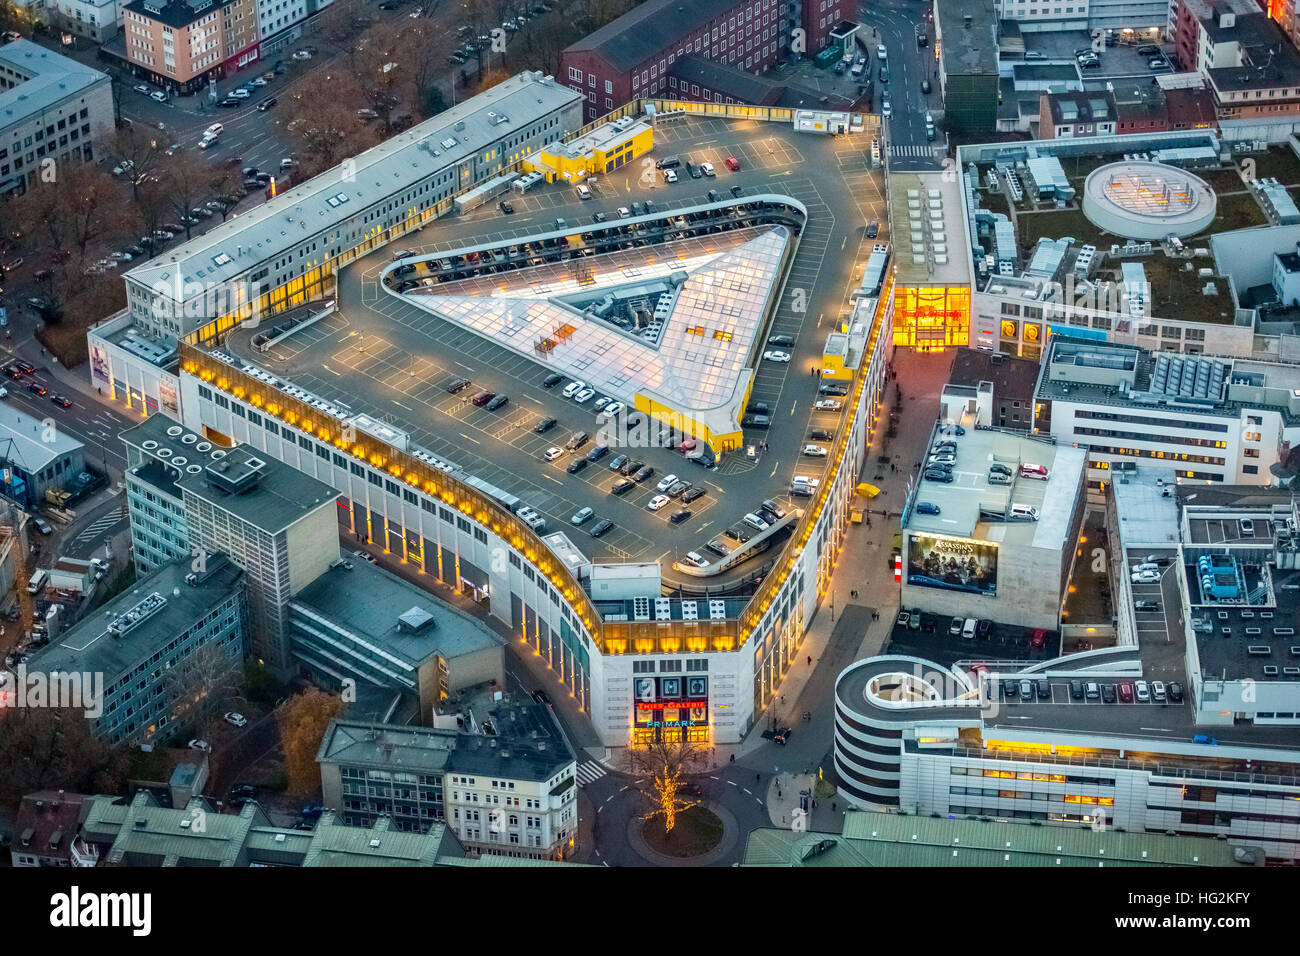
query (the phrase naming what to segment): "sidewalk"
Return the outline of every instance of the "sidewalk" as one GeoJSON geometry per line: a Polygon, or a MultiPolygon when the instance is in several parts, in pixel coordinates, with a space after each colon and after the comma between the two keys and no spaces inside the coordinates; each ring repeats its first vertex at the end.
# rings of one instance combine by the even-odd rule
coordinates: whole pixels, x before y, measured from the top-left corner
{"type": "Polygon", "coordinates": [[[773,778],[769,783],[766,801],[771,822],[774,827],[792,828],[797,826],[809,831],[838,833],[842,831],[846,803],[836,797],[824,798],[817,796],[816,775],[782,773],[773,778]],[[807,811],[802,809],[806,801],[807,811]]]}

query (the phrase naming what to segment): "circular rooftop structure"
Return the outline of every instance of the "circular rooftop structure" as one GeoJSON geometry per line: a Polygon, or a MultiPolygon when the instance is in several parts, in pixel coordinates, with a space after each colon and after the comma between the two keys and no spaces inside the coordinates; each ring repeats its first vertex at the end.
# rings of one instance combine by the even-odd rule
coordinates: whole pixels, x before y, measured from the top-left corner
{"type": "Polygon", "coordinates": [[[1216,213],[1216,195],[1202,179],[1181,168],[1153,162],[1125,161],[1106,165],[1094,170],[1085,180],[1082,207],[1085,216],[1097,227],[1118,236],[1140,240],[1159,240],[1171,235],[1183,237],[1203,232],[1209,227],[1216,213]]]}

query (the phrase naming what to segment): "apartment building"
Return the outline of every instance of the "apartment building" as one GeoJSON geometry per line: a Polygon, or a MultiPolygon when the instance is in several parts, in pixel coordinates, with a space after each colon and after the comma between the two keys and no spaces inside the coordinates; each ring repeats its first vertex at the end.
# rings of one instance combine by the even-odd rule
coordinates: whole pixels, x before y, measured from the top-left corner
{"type": "Polygon", "coordinates": [[[205,87],[209,82],[257,60],[259,56],[259,32],[256,0],[131,0],[124,12],[123,23],[126,55],[137,74],[160,86],[181,92],[190,92],[205,87]]]}
{"type": "Polygon", "coordinates": [[[841,0],[704,0],[687,8],[677,0],[649,0],[564,50],[561,80],[584,97],[584,116],[588,122],[637,97],[661,96],[703,100],[703,94],[672,87],[669,81],[677,60],[689,54],[759,75],[794,52],[809,57],[823,48],[850,8],[841,0]]]}
{"type": "Polygon", "coordinates": [[[471,852],[529,858],[562,858],[572,851],[577,829],[575,757],[548,708],[544,705],[503,703],[493,708],[479,724],[469,718],[477,733],[440,728],[404,727],[338,720],[331,722],[316,758],[321,766],[323,803],[336,810],[344,824],[365,827],[384,815],[392,818],[394,829],[422,834],[435,826],[446,825],[471,852]]]}
{"type": "Polygon", "coordinates": [[[52,13],[54,25],[61,30],[101,44],[115,37],[119,31],[126,0],[51,0],[46,10],[52,13]]]}
{"type": "Polygon", "coordinates": [[[272,459],[263,458],[246,447],[222,448],[162,415],[155,415],[120,435],[126,447],[127,500],[132,530],[133,556],[138,572],[146,572],[163,562],[181,559],[200,569],[213,551],[228,554],[248,575],[251,650],[279,674],[288,674],[291,666],[288,608],[291,599],[339,559],[337,520],[334,513],[337,494],[332,488],[272,459]]]}
{"type": "Polygon", "coordinates": [[[44,169],[46,176],[57,172],[55,164],[95,160],[93,141],[111,131],[114,123],[113,98],[109,76],[22,38],[0,46],[0,196],[22,191],[34,183],[44,169]]]}
{"type": "MultiPolygon", "coordinates": [[[[79,678],[93,734],[110,745],[172,740],[193,716],[188,709],[200,682],[198,673],[185,670],[203,648],[236,668],[242,659],[248,627],[245,574],[222,554],[211,554],[197,571],[187,559],[174,561],[138,579],[132,587],[77,623],[40,651],[17,674],[19,685],[37,680],[66,682],[79,678]],[[102,693],[92,700],[84,688],[93,687],[102,676],[102,693]]],[[[204,674],[212,670],[204,663],[204,674]]]]}

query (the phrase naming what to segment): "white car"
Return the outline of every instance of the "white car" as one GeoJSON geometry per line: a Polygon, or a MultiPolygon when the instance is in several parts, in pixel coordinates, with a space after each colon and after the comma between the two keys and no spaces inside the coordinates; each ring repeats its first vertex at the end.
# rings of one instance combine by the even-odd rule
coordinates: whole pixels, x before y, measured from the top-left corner
{"type": "Polygon", "coordinates": [[[548,462],[554,461],[563,455],[564,453],[562,449],[556,446],[552,446],[547,449],[544,455],[544,460],[548,462]]]}
{"type": "Polygon", "coordinates": [[[710,162],[704,162],[700,164],[700,169],[704,176],[711,178],[715,176],[714,168],[710,162]]]}
{"type": "Polygon", "coordinates": [[[572,516],[570,520],[571,524],[575,526],[580,526],[588,520],[594,515],[594,510],[590,507],[583,507],[572,516]]]}
{"type": "Polygon", "coordinates": [[[801,451],[802,455],[810,457],[824,457],[829,453],[825,446],[814,444],[806,444],[801,451]]]}
{"type": "Polygon", "coordinates": [[[585,387],[574,396],[574,401],[579,404],[584,404],[592,399],[596,395],[595,388],[585,387]]]}
{"type": "Polygon", "coordinates": [[[164,103],[167,101],[167,94],[161,91],[155,91],[149,95],[155,102],[164,103]]]}
{"type": "Polygon", "coordinates": [[[647,503],[647,509],[655,513],[669,503],[670,499],[667,495],[661,494],[657,494],[647,503]]]}
{"type": "Polygon", "coordinates": [[[593,194],[590,188],[584,184],[580,184],[577,188],[577,194],[581,200],[589,200],[593,198],[593,194]]]}
{"type": "Polygon", "coordinates": [[[955,455],[945,453],[943,454],[934,454],[929,457],[928,462],[929,465],[955,465],[955,455]]]}
{"type": "Polygon", "coordinates": [[[572,398],[579,392],[587,388],[586,383],[580,380],[575,380],[566,385],[562,391],[562,395],[567,398],[572,398]]]}
{"type": "Polygon", "coordinates": [[[228,712],[223,715],[223,719],[228,723],[236,727],[244,727],[248,722],[245,716],[237,712],[228,712]]]}
{"type": "Polygon", "coordinates": [[[292,59],[294,60],[303,61],[311,59],[312,55],[308,50],[301,50],[292,54],[292,59]]]}
{"type": "Polygon", "coordinates": [[[668,474],[657,485],[657,490],[660,492],[666,492],[672,485],[678,481],[678,477],[674,474],[668,474]]]}
{"type": "Polygon", "coordinates": [[[1132,583],[1155,583],[1160,580],[1160,576],[1158,572],[1150,571],[1143,571],[1138,573],[1133,574],[1131,578],[1132,583]]]}
{"type": "Polygon", "coordinates": [[[268,80],[262,76],[258,76],[250,82],[256,87],[264,87],[268,85],[268,80]]]}
{"type": "Polygon", "coordinates": [[[627,218],[631,216],[631,212],[629,208],[625,206],[620,206],[617,211],[617,215],[622,218],[627,218]]]}
{"type": "Polygon", "coordinates": [[[605,406],[602,412],[602,417],[608,420],[612,420],[625,410],[625,403],[614,401],[605,406]]]}
{"type": "Polygon", "coordinates": [[[664,176],[665,182],[670,184],[675,183],[679,180],[678,179],[676,171],[672,169],[664,170],[664,176]]]}
{"type": "Polygon", "coordinates": [[[882,99],[881,111],[882,115],[887,118],[892,116],[892,107],[890,99],[887,96],[882,99]]]}
{"type": "Polygon", "coordinates": [[[790,353],[777,350],[764,351],[763,357],[765,360],[778,363],[788,363],[791,358],[790,353]]]}
{"type": "Polygon", "coordinates": [[[843,402],[833,399],[823,399],[815,402],[815,409],[822,411],[840,411],[843,407],[843,402]]]}
{"type": "Polygon", "coordinates": [[[146,85],[141,84],[133,87],[134,91],[141,94],[146,95],[150,95],[152,90],[146,85]]]}
{"type": "Polygon", "coordinates": [[[230,97],[237,99],[248,99],[251,95],[250,91],[242,88],[238,88],[231,91],[227,94],[230,97]]]}
{"type": "Polygon", "coordinates": [[[211,752],[211,747],[206,741],[199,739],[191,739],[187,745],[189,749],[205,752],[211,752]]]}

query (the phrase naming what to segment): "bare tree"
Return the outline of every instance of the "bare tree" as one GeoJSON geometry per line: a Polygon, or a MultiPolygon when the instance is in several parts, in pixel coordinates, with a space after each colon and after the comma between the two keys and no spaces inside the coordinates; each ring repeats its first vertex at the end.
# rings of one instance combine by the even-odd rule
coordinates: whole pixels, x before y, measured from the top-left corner
{"type": "Polygon", "coordinates": [[[365,103],[355,85],[347,78],[341,78],[337,88],[331,90],[331,96],[304,99],[294,119],[286,128],[290,134],[297,154],[299,167],[297,174],[300,179],[309,178],[376,144],[383,136],[378,124],[368,124],[357,115],[357,105],[365,103]]]}
{"type": "Polygon", "coordinates": [[[89,163],[64,163],[50,168],[52,176],[39,175],[24,195],[13,201],[11,213],[18,228],[38,239],[50,262],[68,261],[77,252],[83,257],[92,244],[111,238],[120,238],[130,234],[136,220],[130,201],[123,188],[109,173],[89,163]]]}
{"type": "Polygon", "coordinates": [[[193,217],[190,211],[212,195],[214,182],[221,175],[196,155],[188,153],[179,153],[161,171],[159,182],[167,207],[185,227],[187,240],[192,235],[193,217]]]}
{"type": "Polygon", "coordinates": [[[151,181],[166,158],[166,144],[159,141],[154,131],[142,128],[134,124],[116,130],[106,143],[108,155],[126,171],[122,174],[131,185],[134,198],[138,199],[141,186],[151,181]]]}
{"type": "Polygon", "coordinates": [[[653,802],[653,808],[643,819],[663,818],[665,833],[671,832],[675,826],[678,814],[694,806],[700,802],[684,795],[685,775],[703,769],[706,755],[704,749],[694,743],[681,740],[677,741],[659,741],[629,749],[627,755],[629,770],[633,775],[647,782],[652,791],[649,795],[653,802]]]}
{"type": "Polygon", "coordinates": [[[164,678],[165,692],[175,701],[169,720],[175,723],[186,723],[201,727],[206,731],[215,719],[215,711],[239,688],[240,662],[237,656],[212,644],[203,644],[168,670],[164,678]]]}
{"type": "Polygon", "coordinates": [[[123,784],[125,772],[125,754],[121,751],[113,750],[92,735],[89,722],[82,711],[70,709],[23,707],[5,710],[4,733],[0,735],[0,803],[11,808],[27,793],[45,789],[68,789],[74,792],[114,792],[123,784]]]}

